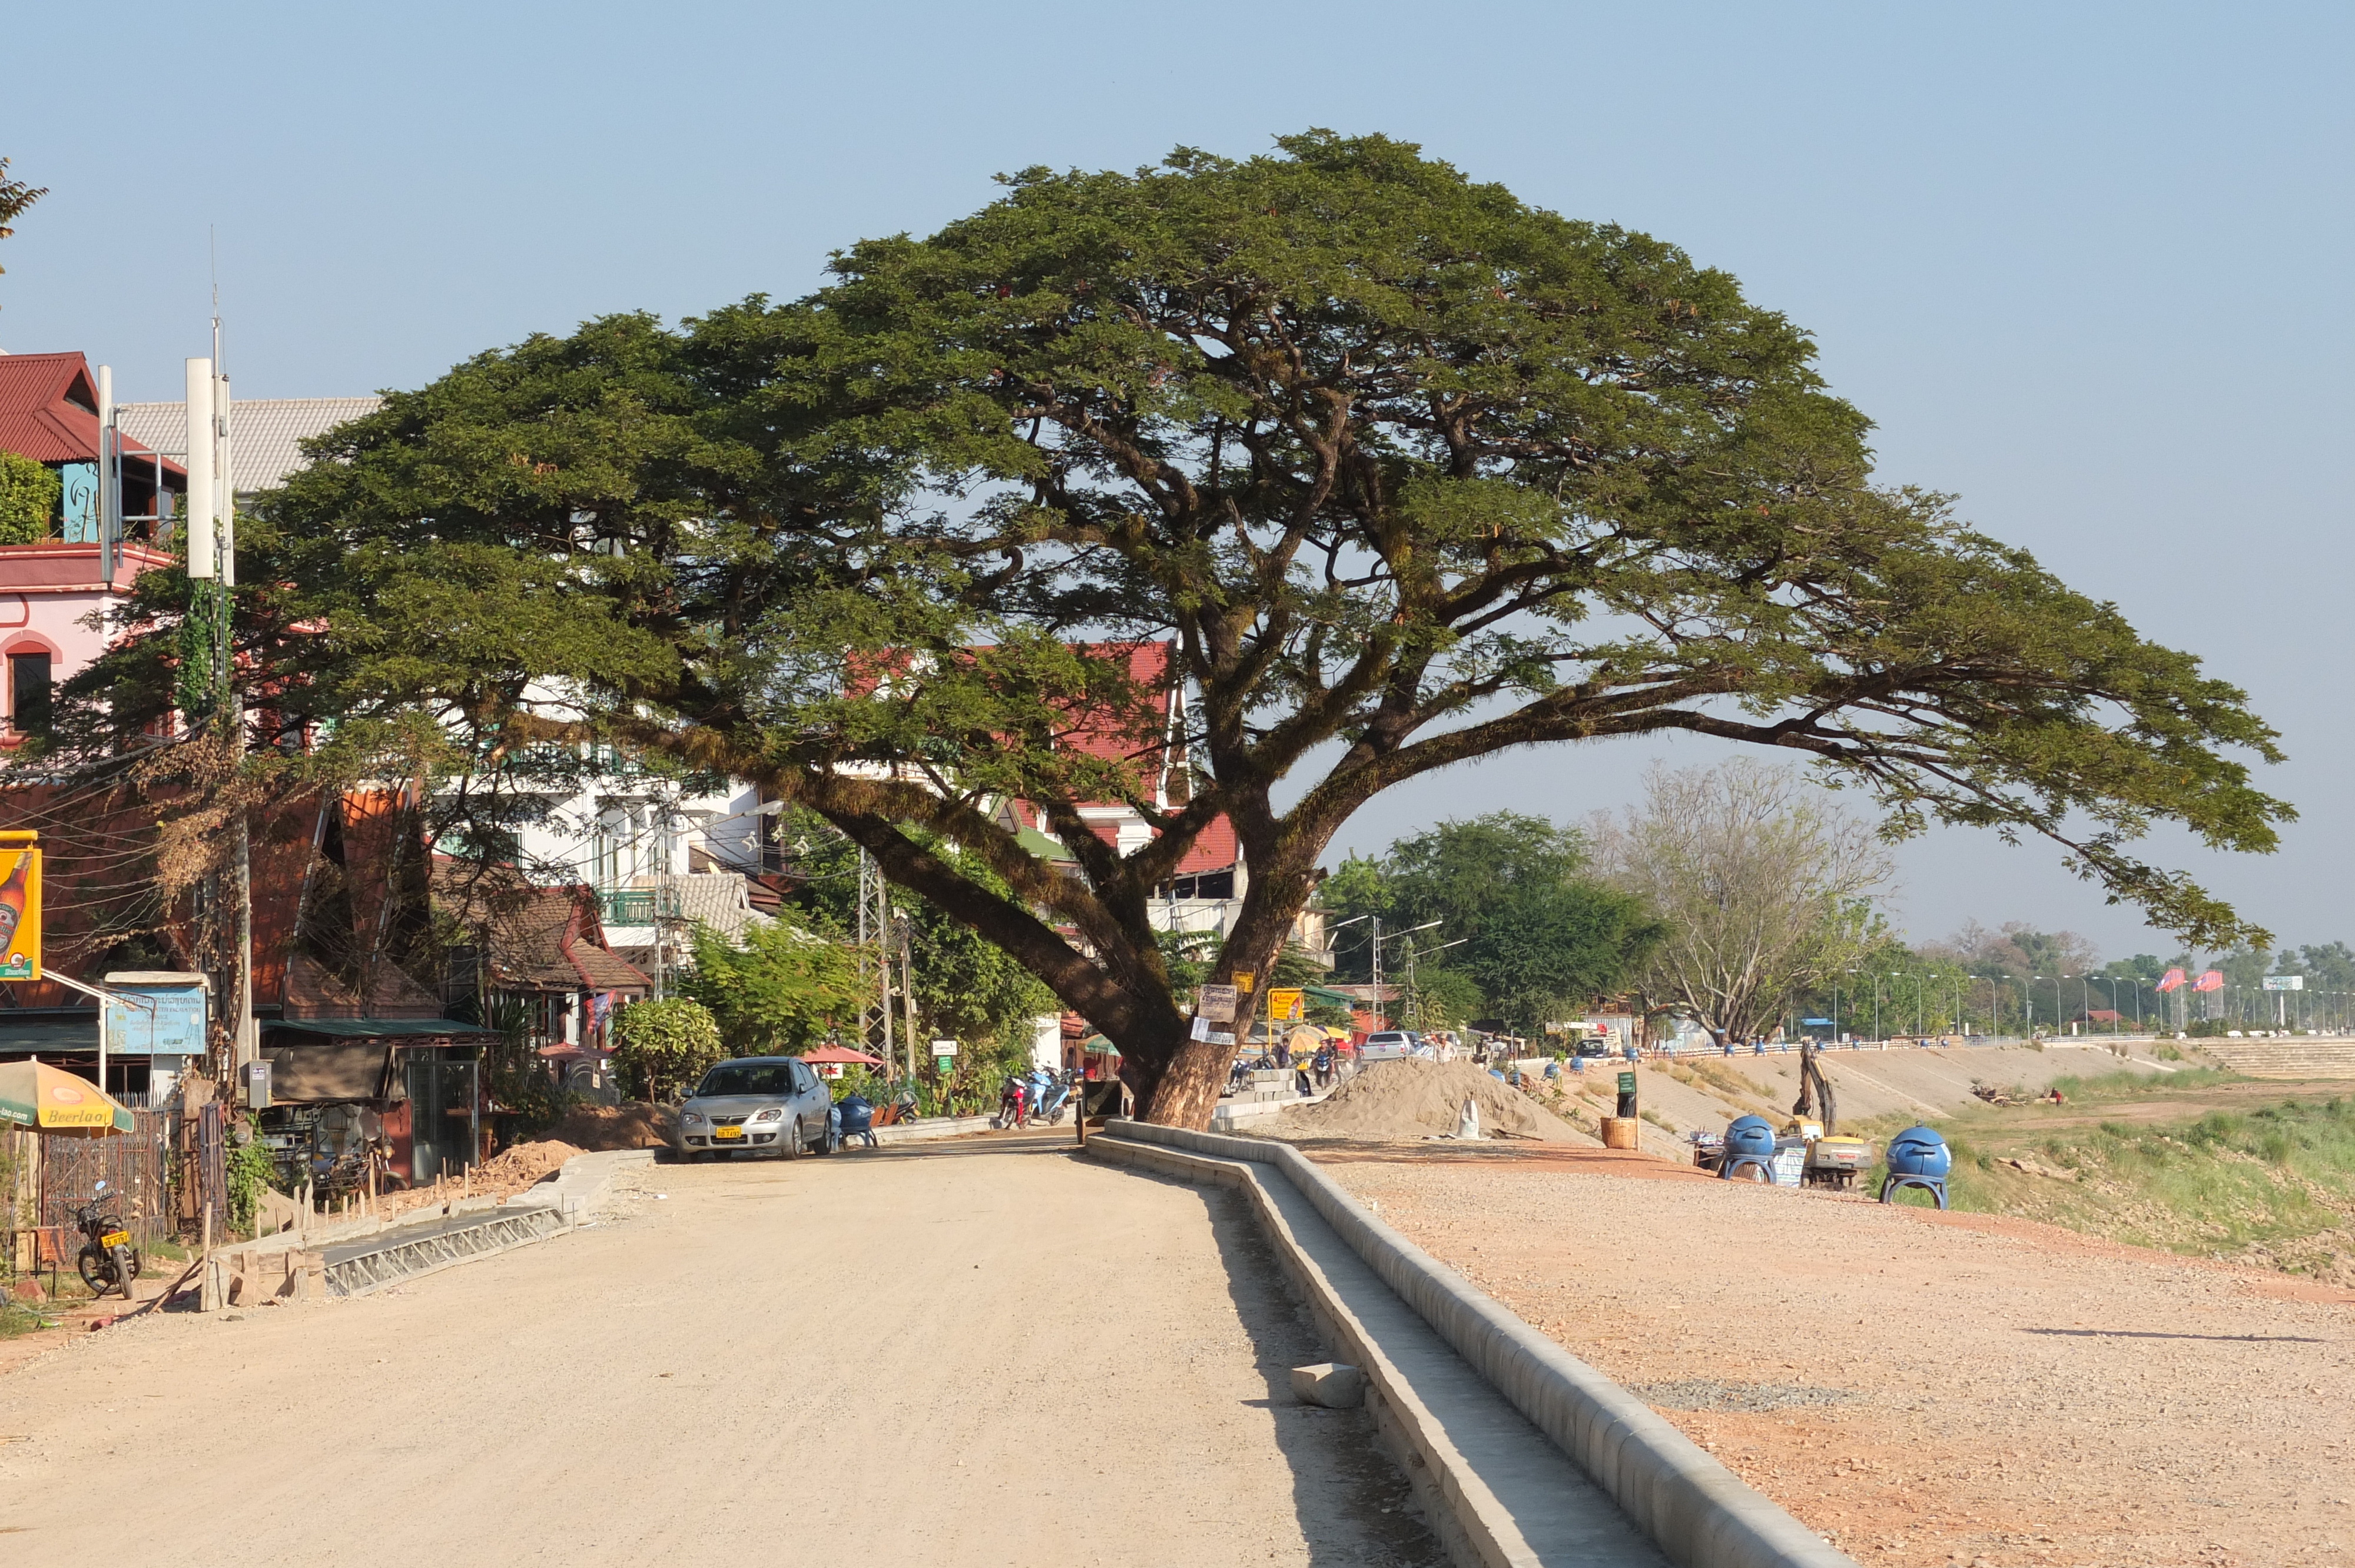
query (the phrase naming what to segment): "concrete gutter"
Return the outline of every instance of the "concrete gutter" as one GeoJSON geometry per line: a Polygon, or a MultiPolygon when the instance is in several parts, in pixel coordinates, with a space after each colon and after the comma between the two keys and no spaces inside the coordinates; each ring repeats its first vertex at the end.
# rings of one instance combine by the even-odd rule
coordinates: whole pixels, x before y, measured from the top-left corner
{"type": "Polygon", "coordinates": [[[879,1143],[884,1145],[927,1141],[990,1130],[991,1117],[984,1115],[960,1118],[939,1118],[874,1128],[879,1143]]]}
{"type": "Polygon", "coordinates": [[[1857,1568],[1853,1561],[1742,1481],[1641,1401],[1538,1331],[1372,1214],[1289,1144],[1114,1120],[1105,1136],[1280,1171],[1374,1273],[1521,1415],[1546,1436],[1679,1568],[1857,1568]]]}

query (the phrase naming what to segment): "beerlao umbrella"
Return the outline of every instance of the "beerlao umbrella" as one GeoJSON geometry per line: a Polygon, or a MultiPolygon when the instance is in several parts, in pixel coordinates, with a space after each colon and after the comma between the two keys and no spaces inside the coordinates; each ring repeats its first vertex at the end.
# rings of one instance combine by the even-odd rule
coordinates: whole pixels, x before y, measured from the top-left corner
{"type": "Polygon", "coordinates": [[[132,1114],[89,1081],[59,1069],[29,1059],[0,1065],[0,1120],[11,1121],[46,1134],[92,1138],[133,1130],[132,1114]]]}

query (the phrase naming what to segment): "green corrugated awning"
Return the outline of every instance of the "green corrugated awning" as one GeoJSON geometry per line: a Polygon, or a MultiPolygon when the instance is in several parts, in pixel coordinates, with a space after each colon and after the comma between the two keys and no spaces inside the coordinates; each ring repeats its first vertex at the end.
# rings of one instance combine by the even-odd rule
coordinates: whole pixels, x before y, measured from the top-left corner
{"type": "Polygon", "coordinates": [[[297,1032],[345,1038],[373,1037],[431,1037],[496,1033],[491,1029],[457,1020],[378,1019],[334,1019],[264,1020],[259,1025],[264,1031],[297,1032]]]}
{"type": "Polygon", "coordinates": [[[1052,838],[1034,827],[1023,827],[1017,835],[1018,842],[1024,850],[1040,859],[1060,862],[1072,860],[1073,856],[1065,847],[1052,838]]]}
{"type": "Polygon", "coordinates": [[[1310,984],[1302,988],[1308,999],[1321,1004],[1350,1009],[1366,1005],[1346,993],[1325,987],[1310,984]]]}

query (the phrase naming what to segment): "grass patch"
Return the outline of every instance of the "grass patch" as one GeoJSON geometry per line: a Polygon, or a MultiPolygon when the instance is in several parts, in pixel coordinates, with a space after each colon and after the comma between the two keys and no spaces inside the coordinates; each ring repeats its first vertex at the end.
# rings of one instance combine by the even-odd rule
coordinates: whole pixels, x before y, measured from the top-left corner
{"type": "Polygon", "coordinates": [[[55,1327],[55,1320],[47,1317],[31,1306],[7,1298],[0,1298],[0,1339],[12,1339],[27,1333],[55,1327]]]}
{"type": "Polygon", "coordinates": [[[2090,1126],[2039,1129],[2030,1119],[2013,1124],[1975,1122],[1963,1136],[1948,1135],[1956,1158],[1949,1191],[1955,1209],[2018,1214],[2135,1245],[2200,1255],[2234,1256],[2341,1283],[2355,1284],[2355,1097],[2335,1097],[2326,1100],[2286,1099],[2243,1111],[2217,1110],[2164,1124],[2105,1120],[2090,1126]],[[2073,1181],[2029,1173],[2009,1163],[2015,1160],[2075,1173],[2073,1181]]]}
{"type": "Polygon", "coordinates": [[[2124,1070],[2089,1076],[2064,1075],[2052,1080],[2051,1086],[2059,1089],[2069,1101],[2093,1102],[2154,1099],[2201,1090],[2236,1080],[2234,1074],[2210,1068],[2189,1068],[2163,1075],[2124,1070]]]}

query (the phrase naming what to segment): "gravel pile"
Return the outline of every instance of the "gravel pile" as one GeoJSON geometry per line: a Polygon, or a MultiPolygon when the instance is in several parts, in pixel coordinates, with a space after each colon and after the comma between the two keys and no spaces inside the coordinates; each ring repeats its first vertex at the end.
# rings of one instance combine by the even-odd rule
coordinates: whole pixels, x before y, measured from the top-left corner
{"type": "Polygon", "coordinates": [[[1476,1101],[1483,1135],[1526,1138],[1548,1141],[1592,1143],[1593,1139],[1479,1066],[1469,1063],[1441,1064],[1412,1058],[1370,1064],[1344,1082],[1322,1102],[1282,1114],[1268,1129],[1278,1137],[1342,1139],[1370,1141],[1403,1141],[1455,1133],[1465,1097],[1476,1101]]]}

